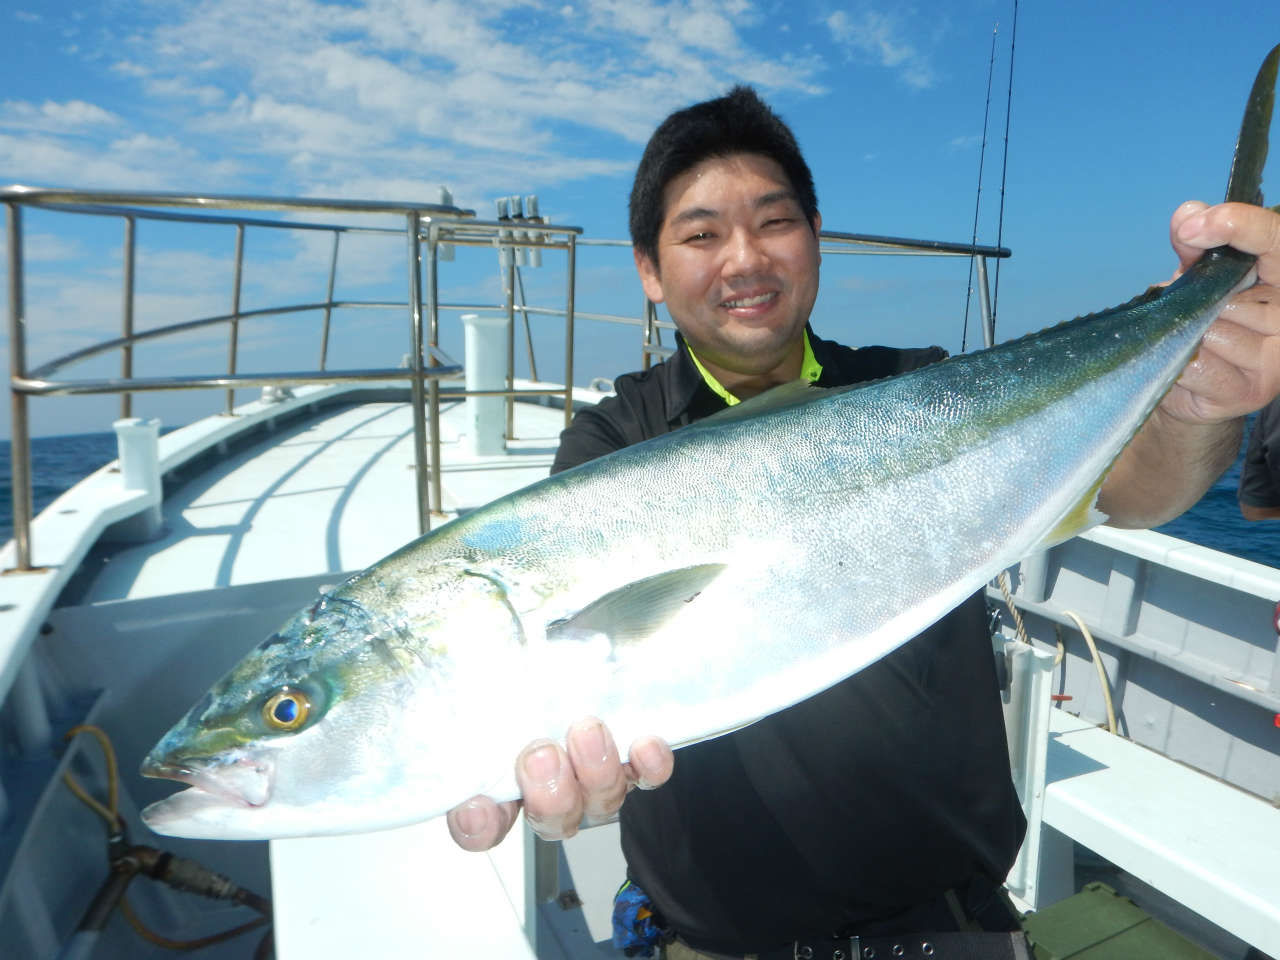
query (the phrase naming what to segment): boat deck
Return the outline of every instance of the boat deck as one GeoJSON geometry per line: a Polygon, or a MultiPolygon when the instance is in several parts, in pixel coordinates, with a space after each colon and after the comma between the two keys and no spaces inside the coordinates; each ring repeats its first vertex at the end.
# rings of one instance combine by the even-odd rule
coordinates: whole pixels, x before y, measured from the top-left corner
{"type": "MultiPolygon", "coordinates": [[[[334,406],[275,428],[203,465],[195,479],[180,485],[163,501],[164,531],[159,540],[111,547],[82,602],[134,599],[329,573],[337,575],[363,569],[418,536],[411,409],[403,402],[369,401],[334,406]]],[[[432,517],[433,526],[547,475],[563,423],[562,410],[526,403],[516,404],[516,437],[501,456],[477,456],[467,450],[465,402],[442,403],[441,420],[443,514],[432,517]]]]}
{"type": "MultiPolygon", "coordinates": [[[[140,780],[132,771],[150,743],[208,684],[322,586],[364,568],[419,535],[412,413],[403,389],[314,387],[281,404],[258,401],[237,408],[237,417],[210,417],[159,438],[157,471],[164,476],[160,534],[144,542],[122,542],[98,535],[145,509],[149,496],[122,481],[120,464],[109,464],[55,502],[32,528],[37,572],[0,579],[0,610],[9,615],[44,609],[30,631],[7,638],[16,648],[42,639],[42,666],[9,673],[30,687],[96,691],[93,710],[70,718],[50,717],[58,732],[75,722],[92,721],[109,730],[122,764],[121,812],[135,825],[140,806],[172,791],[172,784],[140,780]],[[145,701],[156,718],[140,720],[134,705],[145,701]]],[[[358,852],[383,843],[422,855],[399,861],[418,878],[402,888],[438,904],[433,935],[476,945],[482,929],[496,956],[529,955],[528,941],[514,913],[493,910],[503,875],[520,876],[520,831],[493,857],[469,855],[452,844],[440,819],[409,829],[417,837],[340,838],[356,851],[351,877],[374,865],[385,881],[388,859],[358,852]]],[[[432,527],[547,475],[565,418],[561,408],[521,402],[515,405],[515,438],[496,456],[470,453],[468,408],[463,400],[445,401],[440,416],[443,513],[431,516],[432,527]]],[[[290,894],[309,888],[278,854],[276,876],[267,877],[265,844],[222,844],[155,837],[139,827],[139,839],[196,859],[277,900],[277,956],[355,956],[360,946],[332,952],[335,925],[318,923],[314,907],[290,894]]],[[[67,822],[96,827],[52,773],[35,806],[52,812],[18,833],[0,831],[0,861],[18,864],[0,888],[0,943],[18,922],[34,956],[54,954],[57,923],[29,920],[44,913],[40,901],[63,902],[69,893],[56,887],[17,899],[23,880],[67,822]]],[[[197,898],[165,895],[148,885],[139,889],[140,908],[168,932],[198,937],[240,922],[197,898]]],[[[345,921],[336,926],[367,945],[372,931],[385,927],[387,884],[366,885],[385,901],[366,927],[345,921]]],[[[72,903],[87,902],[98,882],[97,841],[91,836],[93,867],[78,871],[72,903]]],[[[63,763],[99,762],[77,746],[66,752],[63,763]]],[[[213,956],[243,956],[243,942],[213,949],[213,956]]],[[[84,770],[81,778],[101,792],[102,770],[84,770]]],[[[347,909],[355,886],[338,883],[347,909]]],[[[338,857],[313,877],[328,876],[338,857]]],[[[351,915],[330,907],[328,919],[351,915]]],[[[602,395],[582,390],[587,401],[602,395]]]]}

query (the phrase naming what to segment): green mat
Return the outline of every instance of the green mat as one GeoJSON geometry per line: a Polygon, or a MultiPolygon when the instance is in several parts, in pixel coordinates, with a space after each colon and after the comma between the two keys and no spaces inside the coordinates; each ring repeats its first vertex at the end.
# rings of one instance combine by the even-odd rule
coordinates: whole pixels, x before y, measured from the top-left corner
{"type": "Polygon", "coordinates": [[[1131,901],[1100,882],[1086,884],[1080,893],[1047,908],[1027,915],[1022,923],[1033,944],[1035,960],[1217,960],[1213,955],[1147,915],[1131,901]]]}

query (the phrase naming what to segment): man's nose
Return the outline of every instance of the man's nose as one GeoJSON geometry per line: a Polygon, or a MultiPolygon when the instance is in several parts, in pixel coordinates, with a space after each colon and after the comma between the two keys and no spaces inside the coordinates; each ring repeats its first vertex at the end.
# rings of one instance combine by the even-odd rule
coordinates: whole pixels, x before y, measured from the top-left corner
{"type": "Polygon", "coordinates": [[[735,230],[731,238],[726,255],[725,269],[726,275],[735,276],[763,271],[769,263],[769,258],[762,239],[749,230],[735,230]]]}

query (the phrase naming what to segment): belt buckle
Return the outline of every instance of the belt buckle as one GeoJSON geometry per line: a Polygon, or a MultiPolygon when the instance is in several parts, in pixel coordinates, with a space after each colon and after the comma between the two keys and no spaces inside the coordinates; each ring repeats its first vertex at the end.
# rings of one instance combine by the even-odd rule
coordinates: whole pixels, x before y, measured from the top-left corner
{"type": "Polygon", "coordinates": [[[793,945],[793,960],[861,960],[861,941],[859,936],[829,940],[817,951],[811,943],[803,943],[796,941],[793,945]]]}

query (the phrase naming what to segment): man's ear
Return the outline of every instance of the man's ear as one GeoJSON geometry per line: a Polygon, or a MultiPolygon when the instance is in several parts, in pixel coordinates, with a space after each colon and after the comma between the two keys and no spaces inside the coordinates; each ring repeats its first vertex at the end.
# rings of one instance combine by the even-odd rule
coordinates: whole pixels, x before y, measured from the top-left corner
{"type": "Polygon", "coordinates": [[[657,267],[647,254],[633,247],[633,256],[643,289],[648,299],[656,303],[662,303],[665,298],[662,285],[657,267]]]}

